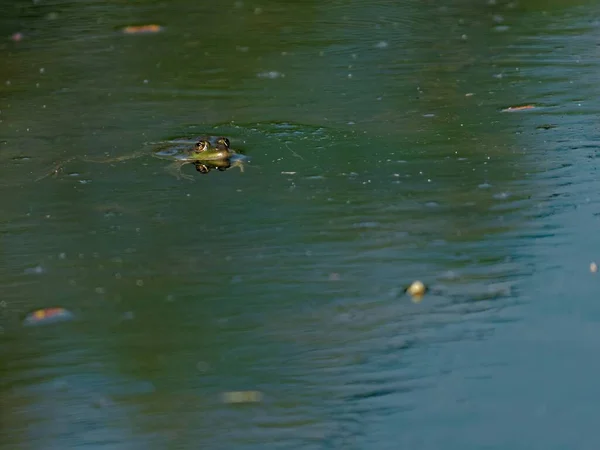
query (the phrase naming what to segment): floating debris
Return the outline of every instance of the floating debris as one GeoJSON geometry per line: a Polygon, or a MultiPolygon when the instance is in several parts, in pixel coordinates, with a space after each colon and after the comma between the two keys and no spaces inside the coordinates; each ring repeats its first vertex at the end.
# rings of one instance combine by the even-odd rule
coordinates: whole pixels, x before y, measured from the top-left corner
{"type": "Polygon", "coordinates": [[[61,307],[55,307],[53,308],[45,308],[33,311],[26,316],[23,322],[24,326],[42,325],[72,320],[75,317],[73,313],[61,307]]]}
{"type": "Polygon", "coordinates": [[[152,24],[147,25],[135,26],[129,26],[125,27],[122,31],[126,34],[133,34],[152,33],[156,33],[161,31],[164,29],[160,25],[152,24]]]}
{"type": "Polygon", "coordinates": [[[536,106],[532,104],[527,104],[529,105],[514,106],[508,107],[504,109],[502,109],[502,112],[513,112],[526,110],[530,110],[536,108],[536,106]]]}
{"type": "Polygon", "coordinates": [[[10,36],[10,40],[11,40],[14,42],[19,42],[23,39],[24,35],[18,31],[10,36]]]}
{"type": "Polygon", "coordinates": [[[258,391],[232,391],[223,393],[222,397],[224,403],[231,404],[256,403],[260,402],[262,399],[262,394],[258,391]]]}
{"type": "Polygon", "coordinates": [[[406,293],[407,293],[412,297],[412,301],[416,303],[420,302],[427,290],[427,288],[423,282],[416,280],[406,289],[406,293]]]}
{"type": "Polygon", "coordinates": [[[555,128],[557,128],[557,125],[551,124],[542,124],[537,126],[536,129],[542,129],[547,130],[555,128]]]}
{"type": "Polygon", "coordinates": [[[27,161],[31,160],[31,157],[22,155],[18,156],[15,156],[11,158],[11,160],[16,161],[27,161]]]}
{"type": "Polygon", "coordinates": [[[592,273],[596,273],[598,271],[598,267],[596,263],[595,262],[591,262],[590,267],[590,272],[592,273]]]}

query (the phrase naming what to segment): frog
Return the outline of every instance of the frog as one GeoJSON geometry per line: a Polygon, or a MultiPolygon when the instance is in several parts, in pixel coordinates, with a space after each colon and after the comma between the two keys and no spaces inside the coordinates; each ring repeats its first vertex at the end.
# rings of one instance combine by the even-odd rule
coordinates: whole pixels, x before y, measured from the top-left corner
{"type": "MultiPolygon", "coordinates": [[[[189,141],[173,141],[160,143],[159,148],[152,151],[151,156],[161,159],[173,161],[165,169],[178,179],[194,180],[191,175],[183,174],[181,170],[184,165],[193,164],[198,172],[205,174],[214,169],[223,171],[236,166],[244,173],[244,164],[249,160],[246,156],[231,148],[229,138],[221,137],[199,137],[193,146],[189,148],[189,141]]],[[[60,163],[48,173],[40,177],[36,181],[51,175],[56,175],[66,163],[77,159],[85,162],[102,163],[110,163],[119,162],[148,155],[148,151],[141,151],[132,154],[104,159],[98,159],[85,156],[74,156],[60,163]]]]}
{"type": "MultiPolygon", "coordinates": [[[[215,149],[215,156],[223,155],[223,158],[206,160],[202,162],[198,161],[194,163],[196,170],[201,173],[208,173],[212,169],[216,169],[220,171],[224,171],[232,167],[231,158],[238,153],[230,149],[230,142],[228,138],[221,137],[216,140],[215,149]]],[[[241,171],[243,171],[243,165],[238,165],[241,171]]]]}
{"type": "MultiPolygon", "coordinates": [[[[247,158],[231,148],[229,139],[224,137],[218,137],[212,145],[209,138],[202,138],[196,143],[192,149],[174,154],[169,154],[167,159],[175,159],[167,168],[168,171],[178,178],[193,179],[191,175],[186,175],[181,172],[181,168],[187,164],[193,164],[198,172],[205,174],[210,172],[213,169],[224,171],[232,167],[238,167],[242,173],[244,170],[244,163],[247,158]]],[[[154,153],[153,156],[165,159],[166,154],[162,153],[154,153]]]]}

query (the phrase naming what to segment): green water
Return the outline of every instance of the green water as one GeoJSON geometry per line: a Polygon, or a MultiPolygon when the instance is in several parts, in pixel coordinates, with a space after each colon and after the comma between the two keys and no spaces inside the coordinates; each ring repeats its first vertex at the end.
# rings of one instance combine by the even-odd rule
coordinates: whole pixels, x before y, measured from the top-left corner
{"type": "Polygon", "coordinates": [[[597,300],[598,275],[590,273],[590,261],[600,260],[598,155],[598,5],[593,2],[422,2],[203,2],[173,1],[4,2],[0,15],[0,448],[221,449],[596,449],[600,438],[596,423],[600,305],[597,300]],[[35,181],[62,161],[75,157],[116,158],[147,149],[153,142],[207,135],[225,135],[252,160],[245,169],[199,174],[190,164],[182,170],[195,181],[179,180],[165,171],[166,162],[149,156],[101,165],[74,159],[58,175],[35,181]],[[59,306],[74,312],[76,321],[24,328],[21,320],[31,310],[59,306]],[[260,391],[261,402],[241,405],[223,403],[224,392],[260,391]],[[411,301],[403,289],[418,278],[431,288],[420,304],[411,301]],[[121,31],[126,25],[161,24],[160,33],[128,35],[121,31]],[[502,113],[508,106],[535,105],[533,109],[502,113]]]}

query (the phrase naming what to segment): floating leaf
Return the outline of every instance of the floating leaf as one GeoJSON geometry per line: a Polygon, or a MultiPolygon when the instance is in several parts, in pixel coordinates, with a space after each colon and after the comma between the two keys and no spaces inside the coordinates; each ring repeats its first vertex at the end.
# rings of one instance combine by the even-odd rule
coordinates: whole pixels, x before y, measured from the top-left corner
{"type": "Polygon", "coordinates": [[[74,318],[74,314],[64,308],[58,307],[46,308],[36,310],[28,314],[22,323],[27,326],[35,325],[39,325],[59,322],[72,320],[74,318]]]}
{"type": "Polygon", "coordinates": [[[535,105],[529,104],[530,105],[513,106],[503,109],[502,112],[513,112],[527,110],[534,109],[535,107],[535,105]]]}
{"type": "Polygon", "coordinates": [[[262,394],[258,391],[231,391],[223,393],[223,399],[224,403],[232,404],[251,403],[256,403],[262,401],[262,394]]]}
{"type": "Polygon", "coordinates": [[[153,33],[161,32],[163,28],[161,26],[154,24],[148,24],[150,25],[132,26],[128,26],[123,29],[123,32],[127,34],[153,33]]]}

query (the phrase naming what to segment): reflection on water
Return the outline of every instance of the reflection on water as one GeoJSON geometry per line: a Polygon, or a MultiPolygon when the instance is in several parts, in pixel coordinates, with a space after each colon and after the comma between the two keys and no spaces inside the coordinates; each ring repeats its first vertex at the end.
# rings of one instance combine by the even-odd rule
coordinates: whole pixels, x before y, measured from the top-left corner
{"type": "Polygon", "coordinates": [[[2,180],[0,338],[0,448],[266,448],[467,448],[590,448],[597,441],[591,392],[596,384],[597,305],[589,263],[596,259],[598,210],[595,114],[597,110],[594,5],[497,2],[439,4],[416,2],[401,3],[202,4],[180,0],[174,3],[19,3],[0,14],[2,35],[23,34],[0,44],[1,142],[2,180]],[[189,165],[182,169],[194,183],[168,176],[160,159],[123,157],[145,151],[150,143],[207,135],[225,136],[253,160],[246,170],[202,175],[189,165]],[[24,328],[21,320],[33,309],[60,307],[73,312],[74,321],[24,328]],[[430,287],[422,302],[413,302],[403,289],[416,279],[430,287]],[[158,34],[126,35],[123,26],[156,23],[164,27],[158,34]],[[73,158],[60,176],[33,181],[68,158],[73,158]],[[507,107],[533,104],[529,110],[502,112],[507,107]]]}

